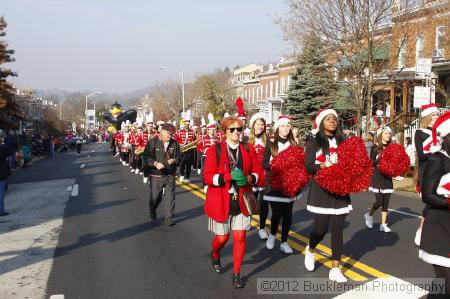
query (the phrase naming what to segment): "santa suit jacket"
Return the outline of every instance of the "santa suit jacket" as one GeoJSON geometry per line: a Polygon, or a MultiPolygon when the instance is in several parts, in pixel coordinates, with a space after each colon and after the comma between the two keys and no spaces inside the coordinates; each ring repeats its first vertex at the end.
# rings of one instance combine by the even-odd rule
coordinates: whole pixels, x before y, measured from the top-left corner
{"type": "MultiPolygon", "coordinates": [[[[217,162],[216,151],[216,146],[213,146],[208,150],[204,169],[204,181],[208,188],[204,210],[208,217],[218,222],[226,222],[229,216],[230,204],[230,195],[229,191],[231,187],[231,176],[230,163],[228,158],[226,141],[221,143],[220,163],[217,162]]],[[[256,184],[261,171],[261,166],[257,163],[256,154],[254,148],[251,144],[247,144],[239,143],[239,149],[240,159],[242,159],[243,167],[242,171],[246,175],[252,177],[252,182],[249,182],[247,186],[239,188],[239,195],[238,197],[240,209],[245,216],[249,216],[243,200],[243,193],[246,191],[252,191],[252,184],[256,184]]]]}

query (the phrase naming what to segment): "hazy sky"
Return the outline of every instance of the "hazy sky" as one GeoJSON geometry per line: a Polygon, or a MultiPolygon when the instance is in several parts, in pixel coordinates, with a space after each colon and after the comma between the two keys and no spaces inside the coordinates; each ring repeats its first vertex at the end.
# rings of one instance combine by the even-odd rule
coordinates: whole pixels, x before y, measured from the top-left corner
{"type": "Polygon", "coordinates": [[[286,8],[284,0],[127,0],[0,0],[0,12],[8,23],[6,40],[15,52],[16,61],[11,66],[20,76],[12,81],[19,87],[44,89],[55,88],[70,90],[98,90],[108,92],[125,92],[149,86],[155,81],[170,78],[178,78],[176,74],[166,70],[159,70],[158,65],[172,66],[184,72],[187,80],[192,79],[195,72],[204,72],[227,66],[243,65],[248,63],[277,61],[282,54],[289,52],[289,47],[283,43],[281,30],[274,22],[274,17],[282,14],[286,8]]]}

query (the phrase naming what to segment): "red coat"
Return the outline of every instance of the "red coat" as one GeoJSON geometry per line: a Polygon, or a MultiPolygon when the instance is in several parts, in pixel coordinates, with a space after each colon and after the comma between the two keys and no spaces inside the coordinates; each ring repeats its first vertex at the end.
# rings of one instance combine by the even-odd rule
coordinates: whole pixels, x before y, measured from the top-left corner
{"type": "MultiPolygon", "coordinates": [[[[214,146],[208,150],[204,169],[204,182],[208,187],[204,211],[209,217],[218,222],[226,222],[228,218],[230,206],[230,193],[229,193],[231,177],[230,166],[227,155],[226,142],[221,142],[221,156],[219,165],[217,164],[216,153],[216,147],[214,146]],[[225,186],[218,186],[218,179],[220,174],[224,174],[225,186]]],[[[242,170],[245,175],[255,175],[256,179],[260,176],[261,170],[261,166],[257,162],[255,150],[251,144],[248,144],[248,152],[245,148],[243,144],[240,144],[240,151],[242,154],[243,169],[242,170]]],[[[249,216],[243,201],[243,191],[252,191],[252,184],[249,182],[248,186],[239,188],[239,197],[238,197],[240,209],[244,215],[249,216]]]]}

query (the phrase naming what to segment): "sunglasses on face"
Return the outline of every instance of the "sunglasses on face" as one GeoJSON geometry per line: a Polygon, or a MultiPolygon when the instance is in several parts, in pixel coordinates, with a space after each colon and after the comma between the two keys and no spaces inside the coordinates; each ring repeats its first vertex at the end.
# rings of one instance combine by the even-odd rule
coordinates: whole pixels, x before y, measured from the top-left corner
{"type": "Polygon", "coordinates": [[[243,127],[239,127],[235,128],[236,127],[229,127],[231,128],[226,129],[230,131],[230,133],[234,133],[236,129],[238,131],[236,132],[241,132],[243,131],[243,127]]]}

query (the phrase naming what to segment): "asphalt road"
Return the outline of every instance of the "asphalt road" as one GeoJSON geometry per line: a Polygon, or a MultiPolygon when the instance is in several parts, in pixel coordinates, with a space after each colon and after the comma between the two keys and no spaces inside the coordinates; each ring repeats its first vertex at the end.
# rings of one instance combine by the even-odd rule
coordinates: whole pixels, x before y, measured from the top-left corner
{"type": "MultiPolygon", "coordinates": [[[[247,298],[257,297],[257,278],[327,278],[330,264],[326,257],[330,252],[330,234],[326,235],[319,249],[322,255],[314,272],[306,272],[303,252],[312,224],[311,215],[305,210],[305,201],[301,200],[295,204],[292,230],[289,241],[295,250],[293,255],[285,255],[279,251],[279,240],[272,251],[265,249],[265,242],[258,239],[255,227],[248,233],[246,255],[242,269],[247,285],[245,289],[235,290],[232,286],[232,240],[222,251],[222,263],[226,272],[219,275],[214,273],[210,266],[210,244],[213,236],[207,229],[207,217],[203,214],[204,195],[195,185],[200,185],[200,176],[193,174],[193,184],[177,186],[176,195],[176,226],[168,227],[163,224],[163,207],[159,207],[157,223],[149,222],[148,204],[149,186],[142,183],[142,177],[129,172],[129,167],[125,167],[110,155],[108,143],[85,146],[79,158],[72,152],[60,154],[55,158],[41,161],[33,167],[12,176],[12,182],[36,182],[53,179],[75,178],[79,187],[78,194],[69,200],[65,212],[63,226],[55,253],[53,266],[47,286],[47,295],[62,294],[67,298],[226,298],[234,297],[247,298]]],[[[432,267],[418,260],[418,248],[412,243],[419,220],[415,215],[419,215],[424,205],[416,196],[396,193],[392,196],[390,204],[389,224],[393,232],[389,234],[378,232],[379,213],[375,214],[373,230],[364,227],[363,215],[374,201],[374,196],[370,192],[351,196],[354,209],[346,219],[344,234],[344,273],[349,279],[363,282],[373,278],[392,277],[403,279],[418,277],[434,277],[432,267]]],[[[334,297],[327,294],[324,298],[334,297]]]]}

